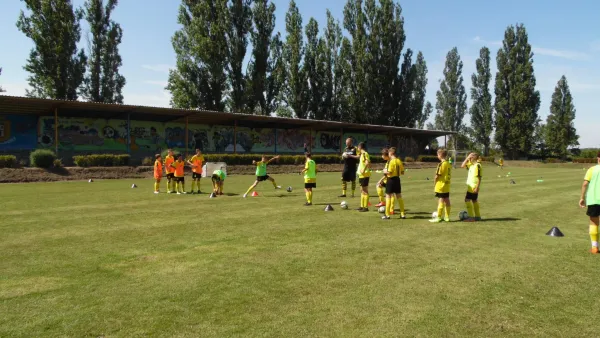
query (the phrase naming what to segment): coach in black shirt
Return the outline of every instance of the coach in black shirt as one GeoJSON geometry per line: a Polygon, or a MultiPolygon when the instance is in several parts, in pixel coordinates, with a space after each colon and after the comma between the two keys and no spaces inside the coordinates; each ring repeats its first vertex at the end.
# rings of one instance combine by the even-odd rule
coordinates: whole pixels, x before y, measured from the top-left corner
{"type": "Polygon", "coordinates": [[[338,197],[346,197],[347,187],[347,182],[352,182],[352,197],[354,197],[356,186],[356,178],[357,166],[359,159],[356,147],[354,147],[352,138],[348,138],[346,141],[346,147],[342,155],[344,163],[344,168],[342,174],[342,194],[338,197]]]}

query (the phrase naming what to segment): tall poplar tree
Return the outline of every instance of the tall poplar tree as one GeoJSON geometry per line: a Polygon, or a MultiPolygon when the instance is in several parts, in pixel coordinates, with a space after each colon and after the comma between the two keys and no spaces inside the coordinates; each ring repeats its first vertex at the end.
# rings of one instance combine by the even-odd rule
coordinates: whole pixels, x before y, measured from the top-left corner
{"type": "Polygon", "coordinates": [[[498,69],[495,79],[495,140],[505,155],[511,158],[516,158],[520,156],[525,156],[531,152],[533,146],[532,142],[540,104],[540,93],[535,89],[536,81],[533,66],[533,55],[531,46],[528,41],[528,34],[523,24],[507,27],[505,33],[502,48],[498,51],[496,59],[498,69]]]}
{"type": "MultiPolygon", "coordinates": [[[[270,57],[272,57],[272,44],[275,38],[273,35],[275,24],[275,14],[276,6],[267,0],[255,0],[253,7],[253,20],[254,24],[251,33],[251,39],[253,47],[249,75],[251,82],[251,88],[248,103],[250,112],[255,112],[254,106],[259,105],[262,116],[267,114],[267,99],[265,96],[267,76],[269,65],[270,57]]],[[[277,36],[277,42],[280,43],[280,38],[277,36]]]]}
{"type": "Polygon", "coordinates": [[[119,53],[118,47],[121,42],[123,34],[122,27],[111,19],[111,15],[118,3],[118,0],[109,0],[104,7],[103,0],[89,0],[84,3],[85,13],[85,18],[90,27],[91,39],[90,54],[88,62],[88,70],[85,80],[85,86],[82,94],[88,101],[110,103],[123,103],[122,89],[126,82],[125,78],[118,72],[122,64],[122,59],[119,53]]]}
{"type": "Polygon", "coordinates": [[[252,13],[251,6],[252,0],[231,0],[229,6],[229,13],[228,17],[229,21],[227,33],[227,38],[229,50],[228,53],[228,63],[227,72],[230,91],[230,104],[232,112],[242,112],[246,111],[247,91],[246,87],[247,81],[246,77],[243,71],[243,64],[247,49],[248,41],[248,35],[252,26],[252,13]]]}
{"type": "Polygon", "coordinates": [[[491,80],[490,61],[490,51],[486,46],[480,49],[480,55],[476,62],[476,72],[471,76],[472,81],[471,96],[473,104],[470,110],[471,118],[472,138],[479,144],[483,146],[483,154],[488,157],[491,143],[491,137],[493,130],[493,113],[492,102],[489,85],[491,80]]]}
{"type": "Polygon", "coordinates": [[[427,77],[428,69],[422,52],[418,52],[415,64],[412,65],[413,80],[412,93],[411,97],[412,101],[410,109],[410,123],[407,127],[416,127],[423,128],[424,124],[428,117],[428,115],[424,117],[423,115],[425,112],[424,108],[425,104],[426,88],[428,82],[427,77]]]}
{"type": "Polygon", "coordinates": [[[550,110],[545,127],[545,139],[547,147],[557,154],[561,158],[566,159],[569,147],[579,145],[578,138],[574,124],[576,112],[572,97],[566,77],[563,75],[556,85],[551,101],[550,110]]]}
{"type": "MultiPolygon", "coordinates": [[[[463,65],[456,47],[447,53],[444,71],[443,70],[444,78],[440,84],[440,88],[437,92],[436,97],[437,98],[436,107],[437,113],[435,118],[436,128],[460,133],[464,131],[466,127],[463,120],[467,112],[467,97],[463,83],[462,69],[463,65]]],[[[449,143],[457,147],[462,145],[457,144],[458,138],[452,135],[449,143]]]]}
{"type": "Polygon", "coordinates": [[[229,47],[227,39],[227,34],[229,27],[229,11],[227,5],[227,0],[214,0],[196,1],[182,0],[179,12],[178,21],[183,27],[174,34],[172,41],[177,60],[176,68],[170,71],[167,88],[172,94],[171,103],[173,107],[182,108],[194,108],[218,111],[223,111],[225,107],[224,97],[227,89],[227,77],[226,73],[229,57],[229,47]]]}
{"type": "Polygon", "coordinates": [[[30,73],[28,81],[32,89],[25,92],[27,96],[44,98],[77,100],[81,85],[84,79],[85,70],[87,59],[83,50],[78,50],[77,45],[81,36],[80,21],[84,14],[82,10],[74,10],[70,0],[55,1],[51,0],[24,0],[28,13],[21,11],[17,24],[18,29],[33,41],[34,45],[23,69],[30,73]]]}
{"type": "Polygon", "coordinates": [[[286,41],[283,47],[283,53],[286,69],[286,82],[284,99],[287,105],[293,109],[296,117],[301,118],[306,118],[308,109],[307,91],[308,89],[306,78],[306,74],[303,68],[303,60],[304,50],[302,26],[302,18],[298,8],[294,0],[291,0],[289,6],[286,16],[286,33],[287,31],[286,41]]]}

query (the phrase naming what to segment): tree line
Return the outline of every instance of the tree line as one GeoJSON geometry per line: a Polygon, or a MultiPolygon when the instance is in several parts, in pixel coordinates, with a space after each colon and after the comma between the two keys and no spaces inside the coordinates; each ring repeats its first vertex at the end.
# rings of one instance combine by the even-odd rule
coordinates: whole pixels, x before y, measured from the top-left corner
{"type": "MultiPolygon", "coordinates": [[[[433,113],[435,118],[426,128],[456,131],[458,136],[450,138],[450,145],[459,148],[478,148],[486,155],[494,148],[513,158],[539,151],[547,151],[565,158],[569,147],[578,145],[574,123],[575,109],[566,78],[562,77],[557,84],[545,124],[538,116],[540,99],[533,67],[533,54],[524,25],[509,26],[505,32],[502,46],[497,52],[493,103],[491,92],[490,49],[482,47],[471,78],[471,90],[466,92],[462,71],[463,65],[457,47],[448,52],[435,103],[425,102],[428,69],[423,53],[405,47],[404,19],[401,6],[395,0],[346,0],[341,22],[327,9],[324,28],[312,16],[305,25],[296,2],[291,0],[286,13],[284,34],[275,31],[275,4],[269,0],[182,0],[177,18],[181,28],[174,33],[172,43],[177,62],[169,74],[167,89],[172,93],[171,105],[177,108],[200,109],[241,113],[422,128],[433,113]],[[472,101],[470,109],[467,104],[469,93],[472,101]]],[[[21,12],[16,26],[35,43],[24,68],[30,73],[28,96],[75,100],[80,97],[93,102],[122,103],[125,78],[118,72],[122,62],[118,48],[123,35],[120,25],[110,18],[118,0],[87,0],[82,8],[74,9],[70,0],[24,0],[29,13],[21,12]],[[80,22],[83,18],[89,23],[91,37],[87,52],[76,47],[81,37],[80,22]]]]}

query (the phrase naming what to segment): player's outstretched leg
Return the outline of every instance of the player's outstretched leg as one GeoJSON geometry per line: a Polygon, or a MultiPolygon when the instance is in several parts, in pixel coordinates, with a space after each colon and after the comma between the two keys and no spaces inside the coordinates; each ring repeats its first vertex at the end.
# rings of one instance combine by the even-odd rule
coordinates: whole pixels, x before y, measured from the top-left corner
{"type": "Polygon", "coordinates": [[[275,189],[281,189],[281,186],[278,186],[275,181],[276,180],[271,177],[269,177],[268,180],[271,181],[271,182],[273,185],[275,189]]]}
{"type": "Polygon", "coordinates": [[[384,206],[386,206],[387,201],[386,203],[387,196],[386,196],[384,187],[378,184],[377,187],[376,187],[379,200],[379,204],[376,205],[378,208],[384,206]]]}
{"type": "Polygon", "coordinates": [[[243,198],[246,198],[247,196],[258,184],[259,183],[257,179],[250,187],[243,196],[243,198]]]}

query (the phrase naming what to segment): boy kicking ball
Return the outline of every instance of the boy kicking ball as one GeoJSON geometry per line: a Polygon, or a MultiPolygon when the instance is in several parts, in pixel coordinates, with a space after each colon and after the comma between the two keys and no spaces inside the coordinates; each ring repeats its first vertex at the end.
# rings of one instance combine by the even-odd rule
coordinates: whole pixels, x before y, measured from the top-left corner
{"type": "Polygon", "coordinates": [[[312,157],[311,153],[307,152],[305,155],[306,159],[305,166],[301,173],[304,174],[305,190],[307,202],[306,201],[305,206],[312,206],[312,198],[313,188],[316,188],[316,164],[312,157]]]}
{"type": "Polygon", "coordinates": [[[447,160],[447,151],[444,149],[438,149],[437,156],[441,163],[438,165],[435,177],[435,194],[438,199],[437,218],[430,220],[431,223],[450,222],[450,214],[451,210],[450,197],[451,170],[451,166],[447,160]],[[442,219],[442,214],[445,217],[442,219]]]}
{"type": "Polygon", "coordinates": [[[212,180],[213,190],[214,196],[223,195],[224,180],[226,179],[226,173],[222,170],[219,169],[214,171],[211,178],[212,180]]]}
{"type": "Polygon", "coordinates": [[[279,156],[276,156],[268,160],[266,156],[262,156],[261,161],[253,161],[253,165],[256,165],[256,178],[255,182],[254,182],[243,196],[245,198],[258,184],[260,182],[268,180],[272,183],[275,189],[281,189],[281,186],[277,185],[274,179],[267,174],[267,165],[273,161],[279,159],[279,156]]]}

